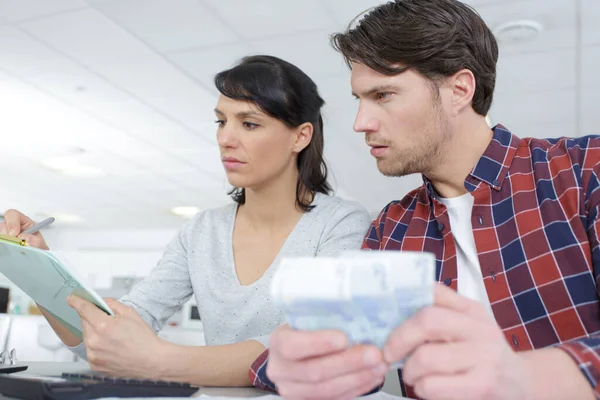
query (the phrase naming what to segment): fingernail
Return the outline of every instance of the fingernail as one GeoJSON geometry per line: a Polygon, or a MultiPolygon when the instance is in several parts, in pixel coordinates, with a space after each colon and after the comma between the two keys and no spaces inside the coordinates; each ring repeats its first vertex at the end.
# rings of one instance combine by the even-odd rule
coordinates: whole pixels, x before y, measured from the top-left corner
{"type": "Polygon", "coordinates": [[[367,366],[374,366],[380,363],[381,361],[381,356],[379,351],[375,349],[367,349],[364,354],[363,356],[364,362],[367,366]]]}
{"type": "Polygon", "coordinates": [[[385,375],[387,373],[388,369],[388,368],[387,364],[383,363],[385,364],[381,364],[374,368],[373,369],[373,373],[377,376],[385,375]]]}
{"type": "Polygon", "coordinates": [[[384,358],[387,362],[391,362],[393,358],[393,355],[391,350],[387,347],[385,349],[384,347],[383,354],[384,358]]]}
{"type": "Polygon", "coordinates": [[[8,232],[9,236],[16,236],[16,232],[17,233],[15,229],[14,228],[10,228],[8,232]]]}
{"type": "Polygon", "coordinates": [[[339,335],[341,336],[336,336],[332,341],[331,343],[334,350],[342,350],[346,348],[347,346],[347,340],[345,336],[339,335]]]}

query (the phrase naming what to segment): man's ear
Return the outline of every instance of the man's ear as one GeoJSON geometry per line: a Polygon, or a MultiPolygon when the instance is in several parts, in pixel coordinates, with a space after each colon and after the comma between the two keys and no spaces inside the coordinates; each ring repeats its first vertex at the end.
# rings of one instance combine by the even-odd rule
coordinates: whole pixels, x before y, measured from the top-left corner
{"type": "Polygon", "coordinates": [[[453,115],[457,115],[467,107],[471,106],[476,87],[476,81],[473,73],[468,69],[462,69],[454,74],[454,75],[448,78],[447,85],[452,91],[451,111],[453,115]]]}

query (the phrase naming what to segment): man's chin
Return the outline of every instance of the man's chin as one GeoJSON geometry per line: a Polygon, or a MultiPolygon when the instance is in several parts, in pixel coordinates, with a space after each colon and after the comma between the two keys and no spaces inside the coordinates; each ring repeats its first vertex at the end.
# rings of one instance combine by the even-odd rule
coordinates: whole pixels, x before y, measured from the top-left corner
{"type": "Polygon", "coordinates": [[[390,170],[381,168],[378,168],[380,173],[384,176],[386,176],[389,178],[397,178],[407,175],[409,175],[403,171],[394,170],[390,170]]]}
{"type": "Polygon", "coordinates": [[[398,168],[392,168],[388,166],[378,164],[378,169],[381,174],[387,177],[402,177],[410,174],[403,170],[398,168]]]}

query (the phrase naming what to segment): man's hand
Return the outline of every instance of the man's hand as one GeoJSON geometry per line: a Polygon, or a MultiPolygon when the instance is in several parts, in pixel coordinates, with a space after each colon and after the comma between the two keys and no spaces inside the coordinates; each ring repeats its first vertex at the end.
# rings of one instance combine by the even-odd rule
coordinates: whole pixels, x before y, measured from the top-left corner
{"type": "Polygon", "coordinates": [[[95,371],[107,373],[114,376],[118,376],[147,379],[160,379],[163,374],[159,367],[161,359],[166,359],[167,344],[159,338],[132,308],[112,299],[104,299],[115,315],[114,317],[106,314],[95,305],[79,297],[73,295],[68,298],[68,304],[76,310],[82,319],[83,337],[86,348],[88,361],[91,367],[95,371]]]}
{"type": "Polygon", "coordinates": [[[367,393],[382,383],[389,366],[383,360],[383,356],[380,350],[373,346],[356,346],[348,348],[347,339],[343,333],[336,331],[306,332],[294,331],[286,325],[277,329],[272,335],[270,341],[270,356],[266,374],[276,385],[281,396],[288,399],[352,399],[367,393]]]}
{"type": "Polygon", "coordinates": [[[5,211],[4,216],[5,222],[0,223],[0,234],[3,234],[20,238],[25,239],[30,246],[46,250],[48,250],[48,247],[43,237],[39,231],[33,235],[21,233],[35,224],[31,219],[20,212],[13,209],[5,211]]]}
{"type": "Polygon", "coordinates": [[[491,400],[528,399],[531,393],[529,370],[524,359],[510,348],[501,330],[492,317],[481,304],[459,295],[454,291],[442,285],[436,285],[434,305],[423,310],[399,326],[390,336],[384,350],[385,359],[389,364],[406,358],[403,374],[404,381],[413,387],[419,398],[441,400],[458,400],[481,399],[491,400]]]}

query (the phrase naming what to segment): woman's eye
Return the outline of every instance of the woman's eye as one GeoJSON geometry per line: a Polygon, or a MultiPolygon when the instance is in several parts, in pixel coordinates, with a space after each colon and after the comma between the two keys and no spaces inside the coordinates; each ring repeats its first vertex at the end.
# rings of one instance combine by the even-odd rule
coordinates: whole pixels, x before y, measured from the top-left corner
{"type": "Polygon", "coordinates": [[[223,120],[216,120],[215,123],[221,127],[225,125],[225,121],[223,120]]]}
{"type": "Polygon", "coordinates": [[[255,129],[260,125],[250,122],[243,122],[243,124],[246,129],[251,130],[255,129]]]}

